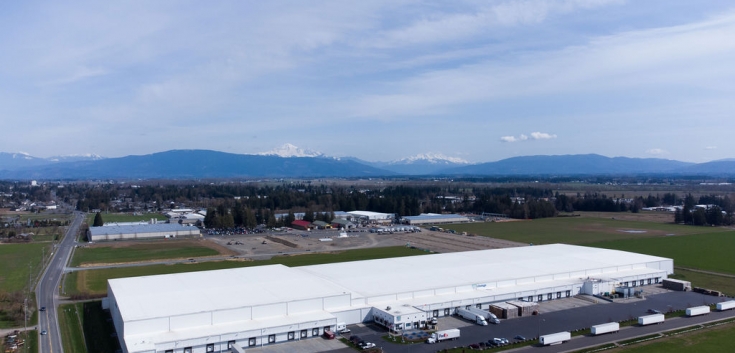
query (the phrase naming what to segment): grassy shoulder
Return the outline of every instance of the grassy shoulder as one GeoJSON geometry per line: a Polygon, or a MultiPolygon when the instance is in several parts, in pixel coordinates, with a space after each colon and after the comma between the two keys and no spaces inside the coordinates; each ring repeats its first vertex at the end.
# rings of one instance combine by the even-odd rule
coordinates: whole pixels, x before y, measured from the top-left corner
{"type": "Polygon", "coordinates": [[[62,335],[62,343],[66,352],[115,352],[119,347],[115,333],[114,326],[108,320],[109,314],[102,309],[100,301],[91,301],[87,302],[72,304],[68,304],[60,306],[60,316],[62,335]]]}
{"type": "Polygon", "coordinates": [[[286,256],[278,256],[268,260],[254,261],[220,261],[166,265],[159,265],[78,271],[67,275],[65,279],[65,295],[72,295],[87,294],[94,295],[105,295],[107,290],[107,279],[141,276],[201,271],[258,266],[276,264],[281,264],[291,267],[331,263],[419,255],[427,254],[424,251],[405,247],[386,247],[382,248],[356,249],[332,253],[321,253],[286,256]]]}
{"type": "Polygon", "coordinates": [[[48,256],[52,245],[49,243],[24,243],[22,244],[0,244],[0,269],[2,269],[0,276],[0,290],[9,292],[21,290],[28,286],[29,274],[31,270],[33,278],[38,274],[40,269],[42,256],[48,256]]]}
{"type": "Polygon", "coordinates": [[[203,243],[195,241],[174,241],[157,241],[132,244],[120,244],[116,243],[95,245],[90,247],[84,247],[76,249],[71,264],[73,266],[79,266],[104,263],[123,263],[155,260],[183,258],[220,255],[221,253],[203,243]]]}
{"type": "Polygon", "coordinates": [[[560,243],[573,244],[586,244],[608,241],[668,236],[673,235],[686,235],[721,232],[725,232],[725,229],[705,227],[697,227],[653,222],[621,220],[615,219],[616,213],[610,213],[604,218],[587,216],[575,217],[561,217],[522,221],[473,223],[448,225],[443,227],[460,232],[465,231],[469,233],[525,243],[542,244],[560,243]]]}

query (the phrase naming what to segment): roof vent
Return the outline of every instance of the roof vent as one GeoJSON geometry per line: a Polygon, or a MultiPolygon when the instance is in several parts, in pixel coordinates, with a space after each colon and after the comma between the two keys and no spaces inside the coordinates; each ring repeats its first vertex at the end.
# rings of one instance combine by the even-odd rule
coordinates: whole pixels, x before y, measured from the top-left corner
{"type": "Polygon", "coordinates": [[[386,310],[391,310],[391,308],[392,307],[388,306],[387,305],[386,310]]]}

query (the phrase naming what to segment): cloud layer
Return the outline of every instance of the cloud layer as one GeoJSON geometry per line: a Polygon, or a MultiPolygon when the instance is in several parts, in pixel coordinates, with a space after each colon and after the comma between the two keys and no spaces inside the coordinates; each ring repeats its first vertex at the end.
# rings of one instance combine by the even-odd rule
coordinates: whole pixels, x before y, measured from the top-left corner
{"type": "Polygon", "coordinates": [[[206,3],[191,1],[160,1],[135,4],[83,1],[68,4],[28,1],[3,4],[0,17],[0,41],[0,116],[15,128],[0,139],[0,151],[25,150],[37,156],[94,153],[107,156],[148,153],[170,149],[204,148],[239,153],[258,153],[288,143],[338,156],[350,155],[370,160],[392,160],[431,151],[466,156],[471,162],[494,160],[521,154],[594,153],[643,157],[658,149],[677,160],[702,161],[703,156],[687,146],[710,146],[707,159],[729,158],[734,146],[729,132],[735,131],[735,64],[735,5],[705,0],[692,3],[609,1],[556,0],[440,1],[375,1],[256,2],[206,3]],[[641,140],[657,148],[640,148],[641,140]],[[545,140],[552,143],[514,143],[545,140]]]}

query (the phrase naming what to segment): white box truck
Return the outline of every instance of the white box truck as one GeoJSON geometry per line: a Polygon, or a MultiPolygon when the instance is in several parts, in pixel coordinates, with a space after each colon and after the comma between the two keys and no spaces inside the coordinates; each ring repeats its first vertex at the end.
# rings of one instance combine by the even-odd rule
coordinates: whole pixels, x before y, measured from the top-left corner
{"type": "Polygon", "coordinates": [[[618,332],[620,327],[618,322],[611,322],[609,323],[601,324],[592,326],[591,329],[591,334],[594,335],[598,335],[608,333],[618,332]]]}
{"type": "Polygon", "coordinates": [[[470,307],[468,310],[473,313],[483,316],[488,323],[499,324],[500,320],[492,313],[488,311],[484,310],[474,307],[470,307]]]}
{"type": "Polygon", "coordinates": [[[539,343],[544,346],[548,345],[552,345],[561,344],[571,339],[571,332],[559,332],[556,333],[545,335],[539,337],[539,343]]]}
{"type": "Polygon", "coordinates": [[[433,333],[431,335],[425,342],[431,344],[447,340],[457,340],[460,336],[460,329],[447,329],[449,330],[444,330],[433,333]]]}
{"type": "Polygon", "coordinates": [[[694,316],[703,315],[710,313],[710,307],[708,306],[696,306],[698,307],[694,307],[688,308],[686,310],[686,316],[690,317],[694,316]]]}
{"type": "Polygon", "coordinates": [[[459,308],[456,310],[456,314],[461,317],[465,319],[473,322],[479,325],[485,326],[488,325],[488,324],[483,315],[478,314],[470,311],[466,309],[459,308]]]}
{"type": "Polygon", "coordinates": [[[664,322],[665,318],[664,314],[654,314],[652,315],[648,315],[639,317],[638,320],[638,324],[642,326],[653,324],[659,324],[664,322]]]}
{"type": "Polygon", "coordinates": [[[720,302],[722,303],[717,303],[716,306],[717,311],[721,311],[733,309],[735,308],[735,300],[730,300],[732,301],[720,302]]]}

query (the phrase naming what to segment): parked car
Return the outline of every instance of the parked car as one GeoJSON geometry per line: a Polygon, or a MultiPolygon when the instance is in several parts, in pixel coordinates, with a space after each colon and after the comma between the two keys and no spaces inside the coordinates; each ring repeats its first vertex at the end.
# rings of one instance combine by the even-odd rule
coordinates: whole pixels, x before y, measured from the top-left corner
{"type": "Polygon", "coordinates": [[[468,345],[468,348],[471,349],[480,349],[480,348],[479,344],[475,344],[477,343],[468,345]]]}
{"type": "Polygon", "coordinates": [[[520,341],[524,341],[527,339],[523,336],[521,335],[517,335],[513,338],[520,341]]]}
{"type": "Polygon", "coordinates": [[[653,314],[661,314],[661,311],[654,309],[648,309],[647,312],[653,314]]]}
{"type": "Polygon", "coordinates": [[[369,342],[365,342],[364,345],[361,346],[362,349],[367,349],[374,348],[376,345],[373,343],[369,342]]]}

